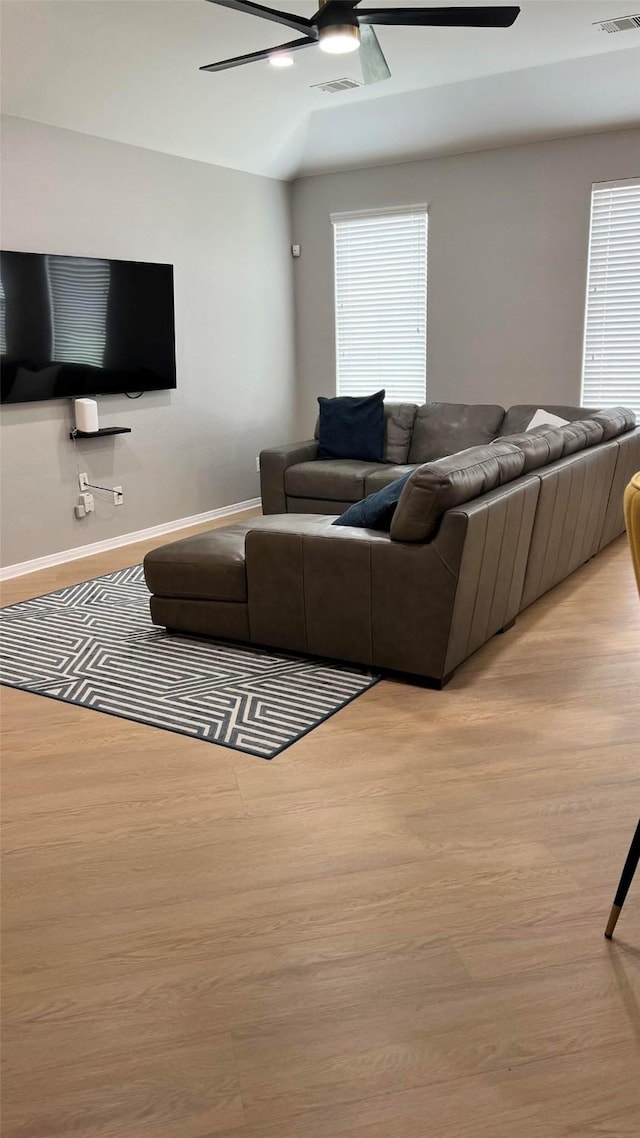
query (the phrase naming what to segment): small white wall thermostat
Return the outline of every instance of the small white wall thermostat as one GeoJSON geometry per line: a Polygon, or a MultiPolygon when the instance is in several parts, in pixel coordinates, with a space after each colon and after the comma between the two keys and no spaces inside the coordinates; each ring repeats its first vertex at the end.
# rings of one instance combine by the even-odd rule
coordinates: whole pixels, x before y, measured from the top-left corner
{"type": "Polygon", "coordinates": [[[291,249],[292,257],[298,259],[301,255],[301,244],[292,244],[291,249]]]}

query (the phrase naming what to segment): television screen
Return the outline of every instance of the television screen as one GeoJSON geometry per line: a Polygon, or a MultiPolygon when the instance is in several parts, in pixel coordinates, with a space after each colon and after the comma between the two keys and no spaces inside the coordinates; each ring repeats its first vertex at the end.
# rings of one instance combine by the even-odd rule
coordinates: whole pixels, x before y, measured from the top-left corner
{"type": "Polygon", "coordinates": [[[129,392],[135,393],[176,387],[173,270],[172,265],[6,251],[0,252],[0,306],[1,402],[6,403],[129,392]]]}

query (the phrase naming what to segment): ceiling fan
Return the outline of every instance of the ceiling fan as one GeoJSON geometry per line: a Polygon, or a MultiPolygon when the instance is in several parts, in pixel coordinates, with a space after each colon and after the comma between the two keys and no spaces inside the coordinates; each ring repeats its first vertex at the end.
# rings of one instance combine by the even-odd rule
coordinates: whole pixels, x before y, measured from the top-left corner
{"type": "Polygon", "coordinates": [[[433,26],[458,27],[509,27],[514,23],[521,9],[514,6],[413,8],[391,8],[379,7],[360,9],[361,0],[320,0],[320,8],[311,19],[265,6],[252,0],[207,0],[212,3],[289,27],[302,34],[302,38],[274,47],[201,66],[200,71],[217,72],[249,63],[266,60],[276,63],[290,62],[288,53],[316,45],[330,54],[344,54],[361,48],[361,59],[364,82],[368,84],[389,78],[391,73],[372,25],[385,25],[408,27],[433,26]]]}

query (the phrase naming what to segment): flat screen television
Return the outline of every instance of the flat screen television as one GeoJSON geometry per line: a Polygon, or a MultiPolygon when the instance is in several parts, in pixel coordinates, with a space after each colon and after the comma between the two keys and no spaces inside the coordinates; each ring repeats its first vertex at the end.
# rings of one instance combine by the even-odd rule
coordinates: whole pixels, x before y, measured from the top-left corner
{"type": "Polygon", "coordinates": [[[137,393],[176,387],[173,265],[79,257],[4,251],[0,252],[0,308],[1,402],[6,403],[121,393],[137,393]]]}

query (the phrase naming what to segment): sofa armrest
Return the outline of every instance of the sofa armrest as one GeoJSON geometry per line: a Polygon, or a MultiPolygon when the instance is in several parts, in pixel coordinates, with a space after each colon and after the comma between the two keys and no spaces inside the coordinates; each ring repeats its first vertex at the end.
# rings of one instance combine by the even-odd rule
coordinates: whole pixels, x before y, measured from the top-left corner
{"type": "Polygon", "coordinates": [[[260,482],[263,514],[286,513],[287,507],[284,483],[284,476],[287,468],[298,463],[316,460],[318,453],[319,442],[315,439],[301,442],[286,444],[262,450],[260,454],[260,482]]]}
{"type": "Polygon", "coordinates": [[[448,511],[432,544],[444,564],[454,569],[457,575],[457,586],[450,624],[444,669],[447,674],[500,630],[512,622],[520,611],[528,559],[540,488],[540,479],[530,474],[448,511]]]}

